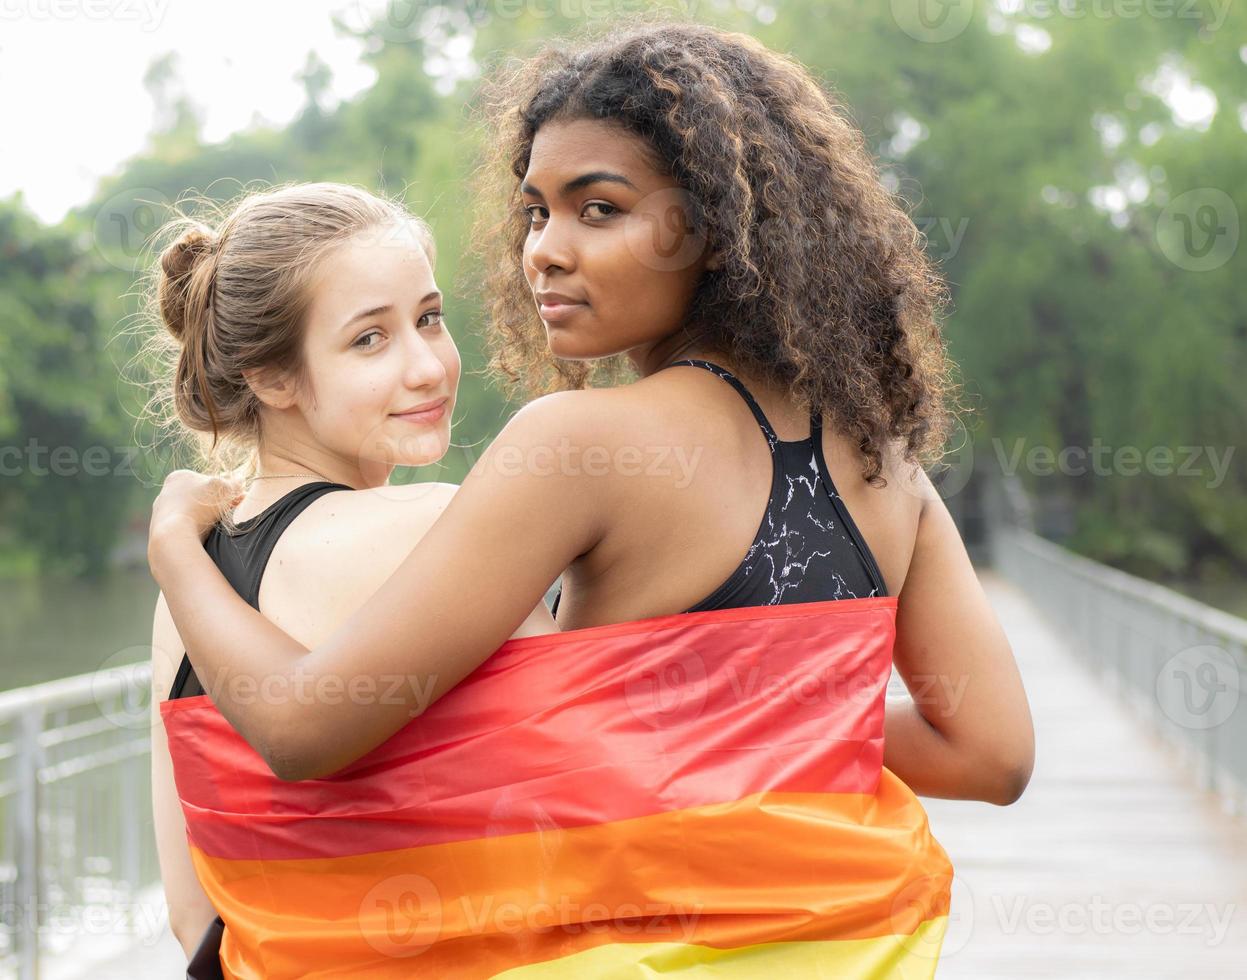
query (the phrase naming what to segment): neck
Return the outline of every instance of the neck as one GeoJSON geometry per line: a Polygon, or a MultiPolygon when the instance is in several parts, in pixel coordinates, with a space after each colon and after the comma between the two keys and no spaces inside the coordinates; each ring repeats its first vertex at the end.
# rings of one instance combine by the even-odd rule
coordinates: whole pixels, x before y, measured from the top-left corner
{"type": "Polygon", "coordinates": [[[700,338],[682,329],[652,344],[635,348],[629,351],[627,355],[640,376],[647,377],[682,359],[706,359],[719,363],[730,370],[731,366],[726,360],[723,355],[711,350],[700,338]]]}
{"type": "Polygon", "coordinates": [[[370,460],[349,460],[319,447],[292,446],[262,446],[256,453],[254,465],[244,479],[255,478],[256,482],[248,489],[247,498],[276,499],[299,484],[320,480],[342,484],[359,490],[386,485],[392,470],[392,465],[370,460]]]}

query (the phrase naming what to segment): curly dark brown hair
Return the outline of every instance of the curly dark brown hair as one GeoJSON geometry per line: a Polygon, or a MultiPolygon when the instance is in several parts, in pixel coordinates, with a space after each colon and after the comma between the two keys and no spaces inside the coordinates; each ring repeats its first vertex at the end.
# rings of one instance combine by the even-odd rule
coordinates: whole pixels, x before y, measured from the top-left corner
{"type": "Polygon", "coordinates": [[[858,127],[803,66],[747,36],[693,24],[649,23],[576,44],[561,42],[526,60],[499,67],[481,90],[491,153],[481,171],[479,200],[486,209],[476,227],[477,251],[483,255],[491,321],[487,332],[492,365],[512,391],[529,396],[619,376],[622,356],[590,364],[553,358],[521,267],[529,222],[518,191],[538,128],[552,120],[596,119],[615,123],[647,141],[656,162],[690,195],[695,221],[722,262],[699,283],[686,326],[745,373],[792,391],[799,404],[825,414],[861,448],[864,478],[880,487],[884,448],[895,440],[906,458],[926,464],[939,458],[951,425],[955,384],[937,320],[948,290],[923,249],[923,236],[881,178],[858,127]]]}

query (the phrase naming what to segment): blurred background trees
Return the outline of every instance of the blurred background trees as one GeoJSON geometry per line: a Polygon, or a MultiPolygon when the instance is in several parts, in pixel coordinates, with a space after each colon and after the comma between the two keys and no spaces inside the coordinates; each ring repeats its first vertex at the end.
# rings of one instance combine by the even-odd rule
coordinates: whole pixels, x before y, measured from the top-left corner
{"type": "MultiPolygon", "coordinates": [[[[1239,595],[1247,566],[1247,464],[1237,440],[1247,418],[1247,320],[1238,220],[1247,210],[1247,15],[1215,3],[1127,4],[1065,4],[1084,16],[1054,15],[1055,4],[985,1],[962,26],[906,19],[906,4],[831,0],[685,4],[695,19],[746,31],[797,57],[841,94],[951,283],[953,302],[944,330],[974,407],[955,450],[978,466],[1015,466],[1043,509],[1048,533],[1092,557],[1215,597],[1239,595]],[[1043,448],[1086,450],[1085,473],[1044,463],[1043,448]],[[1095,445],[1108,472],[1091,471],[1095,445]]],[[[60,575],[108,576],[123,559],[139,560],[147,504],[173,459],[139,414],[144,398],[134,384],[139,279],[153,261],[146,243],[174,202],[189,192],[226,200],[254,181],[342,180],[402,195],[435,226],[449,319],[466,362],[455,445],[442,468],[413,477],[458,480],[511,408],[480,374],[481,304],[463,255],[472,212],[466,187],[481,136],[469,123],[479,74],[507,53],[523,54],[553,36],[603,24],[581,0],[527,5],[458,1],[397,6],[358,37],[377,82],[355,99],[329,107],[330,69],[312,52],[299,75],[307,103],[289,127],[250,129],[216,145],[203,143],[195,95],[181,84],[175,54],[153,61],[144,80],[160,121],[149,147],[55,227],[39,224],[16,197],[0,202],[0,442],[10,453],[0,489],[0,572],[14,580],[60,575]],[[72,475],[41,478],[29,460],[31,440],[42,447],[76,447],[79,464],[72,475]],[[87,448],[105,446],[113,473],[84,472],[87,448]]]]}

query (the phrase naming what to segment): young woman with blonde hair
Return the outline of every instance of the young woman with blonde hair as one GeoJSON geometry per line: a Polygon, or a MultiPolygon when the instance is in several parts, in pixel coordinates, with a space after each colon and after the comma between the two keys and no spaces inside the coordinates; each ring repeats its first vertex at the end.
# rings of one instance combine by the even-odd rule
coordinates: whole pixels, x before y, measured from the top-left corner
{"type": "MultiPolygon", "coordinates": [[[[223,209],[215,228],[198,220],[173,224],[155,276],[152,298],[160,332],[153,337],[168,367],[156,395],[173,423],[212,443],[213,459],[238,462],[248,474],[246,492],[205,540],[214,561],[242,599],[305,643],[326,639],[388,577],[445,507],[456,487],[435,483],[392,486],[387,482],[395,466],[421,466],[440,460],[448,446],[461,366],[434,275],[435,247],[429,227],[401,206],[355,187],[336,184],[300,184],[251,193],[223,209]]],[[[208,846],[195,819],[235,768],[237,748],[198,739],[200,728],[173,725],[173,739],[166,738],[166,721],[212,714],[213,676],[194,672],[162,595],[157,604],[153,629],[153,788],[156,835],[171,925],[199,977],[214,975],[222,925],[193,865],[193,855],[208,846]]],[[[551,632],[556,628],[544,604],[537,604],[515,635],[551,632]]]]}

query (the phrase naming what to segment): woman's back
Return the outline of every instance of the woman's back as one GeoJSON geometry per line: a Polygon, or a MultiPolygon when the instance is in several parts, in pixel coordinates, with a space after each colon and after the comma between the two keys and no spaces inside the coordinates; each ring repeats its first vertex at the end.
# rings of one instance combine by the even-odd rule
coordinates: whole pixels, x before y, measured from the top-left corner
{"type": "MultiPolygon", "coordinates": [[[[573,415],[602,414],[604,422],[588,445],[568,447],[563,456],[569,471],[593,476],[595,462],[602,472],[601,492],[618,500],[615,519],[596,547],[568,568],[558,617],[563,630],[682,612],[708,599],[740,567],[767,508],[774,477],[771,450],[745,399],[711,371],[670,368],[625,387],[555,395],[573,415]]],[[[877,490],[862,479],[860,461],[848,440],[824,424],[821,436],[826,469],[870,557],[877,563],[885,594],[898,596],[908,577],[928,482],[920,470],[891,466],[883,471],[889,485],[877,490]]],[[[810,422],[783,392],[769,390],[741,377],[780,441],[794,442],[811,436],[810,422]]],[[[841,552],[836,556],[854,573],[852,556],[841,552]]]]}

